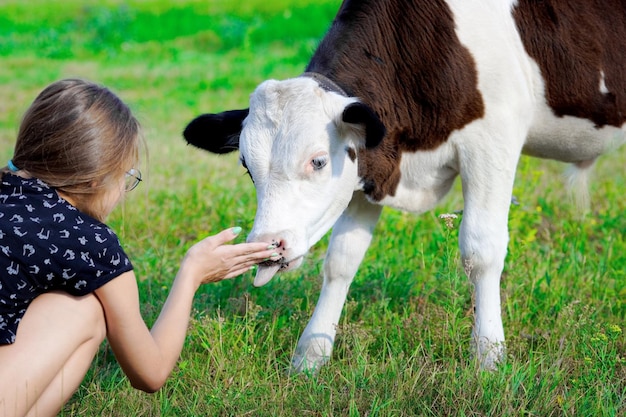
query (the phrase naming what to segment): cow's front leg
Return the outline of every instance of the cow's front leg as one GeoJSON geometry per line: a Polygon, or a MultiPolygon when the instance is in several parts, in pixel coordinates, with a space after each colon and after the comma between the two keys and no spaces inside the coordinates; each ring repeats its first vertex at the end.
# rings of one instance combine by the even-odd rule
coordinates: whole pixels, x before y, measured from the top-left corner
{"type": "Polygon", "coordinates": [[[315,372],[321,366],[328,361],[331,355],[339,319],[352,281],[371,241],[373,230],[379,218],[382,207],[367,202],[361,192],[356,192],[350,204],[334,226],[324,264],[324,280],[319,299],[311,319],[300,337],[292,362],[292,367],[297,371],[315,372]]]}
{"type": "Polygon", "coordinates": [[[473,172],[463,175],[464,210],[459,237],[459,243],[464,270],[474,285],[475,320],[472,334],[475,351],[480,365],[485,369],[494,369],[498,363],[505,358],[505,339],[501,313],[500,281],[507,250],[508,238],[508,218],[515,168],[517,161],[512,155],[507,167],[501,165],[499,170],[489,173],[484,166],[489,166],[486,161],[482,167],[473,166],[473,172]],[[476,175],[477,171],[486,176],[476,175]]]}

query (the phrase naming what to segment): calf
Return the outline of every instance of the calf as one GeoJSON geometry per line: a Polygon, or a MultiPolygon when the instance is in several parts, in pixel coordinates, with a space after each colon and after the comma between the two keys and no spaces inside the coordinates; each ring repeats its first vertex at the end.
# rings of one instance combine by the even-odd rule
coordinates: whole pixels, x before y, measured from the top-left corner
{"type": "Polygon", "coordinates": [[[517,162],[522,153],[572,163],[584,174],[597,157],[626,141],[626,3],[622,0],[517,0],[345,0],[303,74],[283,81],[265,80],[251,95],[249,109],[202,115],[190,122],[183,133],[189,143],[218,154],[239,149],[241,161],[255,183],[258,204],[254,225],[248,241],[273,241],[283,257],[279,262],[260,265],[254,283],[257,287],[269,281],[276,272],[297,268],[308,249],[333,228],[324,266],[324,280],[318,304],[299,341],[292,364],[297,370],[315,370],[330,357],[340,315],[352,280],[362,260],[383,206],[419,213],[432,209],[446,194],[460,175],[465,205],[458,240],[464,269],[475,288],[475,319],[473,334],[478,359],[485,368],[492,368],[504,355],[504,341],[499,288],[508,242],[507,220],[517,162]]]}

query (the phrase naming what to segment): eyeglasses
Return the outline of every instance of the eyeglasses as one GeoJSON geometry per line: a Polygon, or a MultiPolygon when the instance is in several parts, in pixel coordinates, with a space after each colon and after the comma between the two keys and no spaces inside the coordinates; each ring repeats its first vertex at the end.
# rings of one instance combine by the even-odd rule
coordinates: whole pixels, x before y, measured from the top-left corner
{"type": "Polygon", "coordinates": [[[126,172],[125,181],[125,192],[129,192],[135,189],[139,184],[142,180],[142,176],[140,170],[133,168],[126,172]]]}

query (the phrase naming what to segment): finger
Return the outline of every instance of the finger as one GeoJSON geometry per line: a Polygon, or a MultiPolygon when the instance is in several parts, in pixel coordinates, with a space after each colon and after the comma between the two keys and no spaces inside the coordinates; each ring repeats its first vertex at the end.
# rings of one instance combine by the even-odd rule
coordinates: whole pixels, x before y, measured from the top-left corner
{"type": "Polygon", "coordinates": [[[243,253],[235,257],[234,256],[234,261],[240,264],[244,263],[253,264],[257,264],[261,262],[268,261],[276,261],[280,260],[283,256],[275,250],[271,249],[272,250],[265,250],[256,252],[248,253],[243,253]]]}
{"type": "Polygon", "coordinates": [[[267,256],[267,253],[280,252],[280,251],[270,244],[263,242],[257,242],[253,243],[243,243],[232,246],[237,249],[240,255],[252,255],[267,256]]]}
{"type": "Polygon", "coordinates": [[[231,227],[233,228],[226,229],[215,235],[213,237],[216,241],[216,245],[219,246],[236,238],[241,232],[241,227],[231,227]]]}
{"type": "Polygon", "coordinates": [[[242,266],[234,269],[230,271],[224,277],[224,279],[231,279],[239,276],[254,269],[254,265],[250,265],[246,266],[242,266]]]}
{"type": "Polygon", "coordinates": [[[258,256],[252,257],[253,262],[254,260],[258,261],[258,259],[261,259],[261,261],[277,261],[283,258],[282,254],[275,251],[275,250],[272,250],[264,252],[258,256]]]}

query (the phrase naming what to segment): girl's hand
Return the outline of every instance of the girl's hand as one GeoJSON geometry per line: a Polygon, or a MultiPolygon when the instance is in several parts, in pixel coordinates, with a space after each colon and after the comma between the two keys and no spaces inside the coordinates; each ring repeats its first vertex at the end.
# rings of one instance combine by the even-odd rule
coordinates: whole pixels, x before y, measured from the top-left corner
{"type": "Polygon", "coordinates": [[[198,286],[205,283],[216,282],[226,279],[235,277],[251,269],[255,265],[265,260],[279,258],[269,243],[256,242],[254,243],[226,244],[237,236],[241,228],[231,228],[201,240],[189,249],[181,265],[181,270],[193,277],[198,286]]]}

